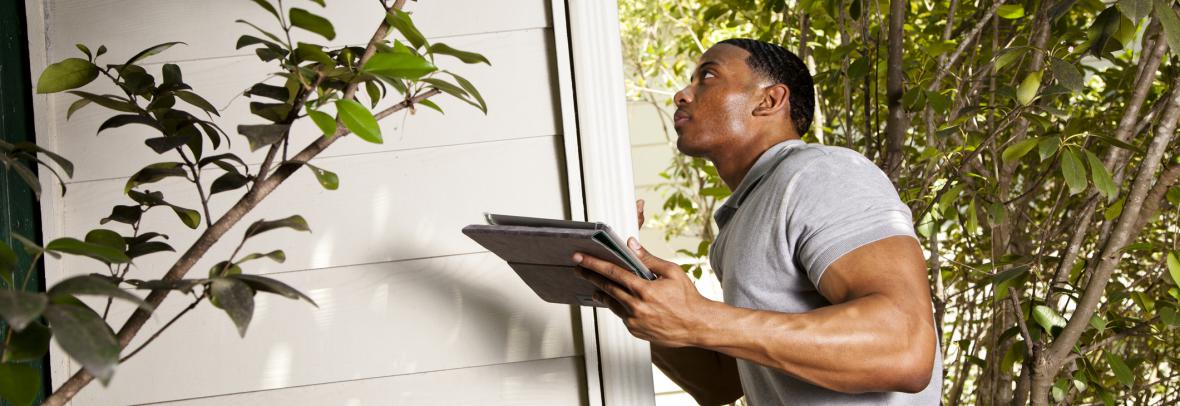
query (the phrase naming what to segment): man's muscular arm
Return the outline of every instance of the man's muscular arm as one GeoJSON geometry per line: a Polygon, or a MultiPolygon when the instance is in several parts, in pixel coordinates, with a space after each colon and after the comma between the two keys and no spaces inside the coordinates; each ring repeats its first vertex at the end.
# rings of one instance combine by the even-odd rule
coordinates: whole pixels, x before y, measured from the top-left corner
{"type": "Polygon", "coordinates": [[[607,302],[635,336],[666,347],[698,347],[775,368],[808,382],[837,391],[851,393],[882,391],[920,392],[930,381],[936,347],[932,312],[924,261],[916,241],[912,237],[895,236],[867,244],[844,255],[829,266],[819,284],[819,291],[832,305],[804,313],[784,313],[737,308],[703,298],[678,266],[651,256],[633,240],[632,247],[649,268],[661,277],[655,281],[646,281],[608,262],[581,255],[575,257],[587,270],[582,274],[602,289],[599,300],[607,302]]]}

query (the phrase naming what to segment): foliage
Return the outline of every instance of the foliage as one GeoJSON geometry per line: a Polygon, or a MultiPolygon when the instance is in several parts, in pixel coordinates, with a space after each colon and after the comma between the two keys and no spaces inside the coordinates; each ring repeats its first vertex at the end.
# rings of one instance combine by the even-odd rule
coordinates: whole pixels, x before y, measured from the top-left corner
{"type": "MultiPolygon", "coordinates": [[[[236,126],[252,151],[266,149],[265,158],[227,153],[232,138],[212,120],[221,113],[186,82],[177,64],[164,64],[156,75],[142,65],[149,58],[183,43],[167,42],[145,49],[122,63],[101,63],[107,47],[77,46],[82,56],[53,63],[42,72],[36,86],[37,93],[67,93],[79,98],[68,108],[67,117],[93,104],[116,113],[98,127],[98,132],[129,125],[148,126],[159,135],[144,140],[144,144],[167,161],[146,165],[127,180],[124,191],[130,202],[112,207],[111,214],[98,223],[111,228],[96,228],[81,238],[63,237],[41,245],[16,235],[31,260],[20,264],[13,248],[0,243],[0,315],[9,326],[0,349],[0,397],[20,406],[32,402],[41,378],[21,362],[45,356],[52,336],[83,368],[46,400],[50,404],[65,403],[95,376],[105,385],[113,376],[116,366],[152,342],[162,331],[201,302],[208,301],[224,311],[243,337],[253,316],[255,294],[263,292],[316,304],[311,298],[277,279],[242,272],[249,262],[260,258],[281,262],[287,258],[282,250],[245,254],[240,252],[245,241],[259,234],[281,229],[310,232],[309,224],[299,215],[250,223],[233,253],[210,269],[206,278],[183,278],[191,266],[244,215],[297,169],[307,166],[326,190],[340,186],[337,174],[308,162],[337,138],[351,134],[375,144],[383,142],[377,120],[399,110],[421,105],[441,111],[428,97],[444,92],[486,112],[486,104],[471,82],[436,65],[437,56],[453,57],[464,63],[491,63],[481,55],[427,40],[398,2],[393,4],[379,3],[387,17],[368,46],[328,47],[289,40],[292,29],[306,30],[331,41],[336,35],[332,22],[310,10],[262,0],[252,0],[275,20],[261,25],[238,19],[253,32],[238,39],[236,49],[251,48],[260,60],[277,65],[276,82],[258,82],[247,90],[250,111],[267,123],[236,126]],[[202,234],[162,279],[135,279],[129,275],[138,257],[176,252],[167,235],[141,229],[143,214],[158,208],[172,212],[183,225],[202,234]],[[95,260],[98,272],[67,278],[42,293],[27,292],[28,277],[43,256],[75,255],[95,260]],[[136,349],[125,355],[123,350],[167,292],[176,290],[190,295],[194,301],[136,349]],[[191,182],[202,207],[181,207],[150,187],[166,180],[191,182]],[[292,122],[308,116],[324,135],[293,156],[288,156],[292,122]],[[106,320],[115,298],[140,308],[116,333],[106,320]],[[237,191],[238,201],[215,219],[209,203],[217,195],[237,191]],[[123,94],[95,94],[80,89],[100,77],[110,80],[123,94]],[[80,296],[97,296],[107,303],[101,313],[82,300],[80,296]],[[363,86],[370,101],[366,107],[353,96],[363,86]],[[13,280],[18,265],[29,269],[22,281],[13,280]],[[394,104],[374,113],[383,99],[393,99],[394,104]],[[385,39],[391,28],[399,32],[402,39],[385,39]],[[130,290],[152,290],[146,300],[130,290]],[[262,28],[277,25],[279,32],[262,28]]],[[[72,162],[31,143],[0,143],[0,161],[39,194],[41,187],[31,165],[39,165],[54,174],[64,195],[64,177],[74,176],[72,162]]],[[[322,8],[323,0],[311,0],[322,8]]]]}
{"type": "MultiPolygon", "coordinates": [[[[853,149],[876,161],[889,174],[913,212],[916,227],[929,257],[930,277],[944,353],[944,399],[947,404],[1068,403],[1171,403],[1180,397],[1177,375],[1180,285],[1180,208],[1180,143],[1175,138],[1180,22],[1171,0],[905,1],[901,37],[889,36],[892,0],[626,0],[620,1],[629,97],[667,107],[671,94],[686,84],[696,56],[716,41],[739,36],[778,42],[801,56],[813,70],[817,88],[817,120],[804,139],[853,149]],[[885,116],[898,111],[905,120],[893,140],[885,116]],[[890,72],[900,73],[902,91],[891,96],[887,91],[890,72]],[[891,66],[887,50],[899,45],[903,58],[891,66]],[[894,170],[885,165],[892,155],[903,163],[894,170]]],[[[709,216],[724,193],[710,188],[721,184],[714,170],[700,161],[677,157],[665,173],[667,200],[660,218],[669,235],[699,236],[707,243],[715,231],[709,216]]]]}

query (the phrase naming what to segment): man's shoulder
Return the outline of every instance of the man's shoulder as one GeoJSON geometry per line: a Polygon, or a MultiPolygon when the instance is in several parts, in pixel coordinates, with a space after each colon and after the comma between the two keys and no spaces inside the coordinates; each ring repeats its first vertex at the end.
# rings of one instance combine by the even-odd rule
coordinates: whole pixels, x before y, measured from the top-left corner
{"type": "Polygon", "coordinates": [[[779,181],[787,181],[799,175],[810,178],[820,177],[838,178],[885,175],[871,160],[854,150],[839,146],[814,143],[799,144],[788,151],[781,164],[774,172],[779,181]]]}

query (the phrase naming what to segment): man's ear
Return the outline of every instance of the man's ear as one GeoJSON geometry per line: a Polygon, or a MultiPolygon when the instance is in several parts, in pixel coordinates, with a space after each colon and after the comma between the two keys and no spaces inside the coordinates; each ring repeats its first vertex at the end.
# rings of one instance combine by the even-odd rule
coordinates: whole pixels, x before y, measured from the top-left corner
{"type": "Polygon", "coordinates": [[[763,88],[762,95],[762,99],[752,113],[756,116],[771,116],[785,112],[789,115],[790,106],[789,101],[790,91],[788,87],[784,84],[779,83],[763,88]]]}

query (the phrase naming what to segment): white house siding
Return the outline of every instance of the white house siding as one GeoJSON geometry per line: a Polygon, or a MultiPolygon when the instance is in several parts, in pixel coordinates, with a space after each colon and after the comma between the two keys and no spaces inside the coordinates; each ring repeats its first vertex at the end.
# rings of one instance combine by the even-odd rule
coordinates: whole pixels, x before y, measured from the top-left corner
{"type": "MultiPolygon", "coordinates": [[[[143,352],[118,369],[109,388],[93,384],[76,397],[75,405],[166,403],[201,404],[581,404],[586,399],[576,310],[540,301],[504,264],[458,232],[463,225],[481,222],[483,211],[555,217],[569,216],[552,23],[547,0],[407,2],[421,30],[436,41],[484,53],[494,65],[465,65],[441,56],[440,63],[473,81],[489,103],[488,116],[449,97],[436,98],[446,115],[422,108],[414,115],[394,115],[381,123],[386,143],[377,146],[349,136],[333,145],[315,163],[340,175],[340,190],[324,191],[308,172],[293,176],[211,250],[188,275],[196,278],[231,253],[249,222],[303,214],[314,233],[279,230],[251,239],[243,252],[286,250],[286,263],[255,261],[246,266],[247,273],[268,274],[302,290],[317,301],[320,308],[274,296],[258,295],[253,324],[243,340],[223,312],[205,304],[184,317],[143,352]]],[[[44,26],[44,52],[49,62],[78,55],[74,43],[109,47],[106,63],[118,63],[143,48],[165,41],[187,42],[149,60],[145,67],[156,73],[164,62],[179,63],[186,81],[218,107],[229,106],[217,120],[230,133],[238,123],[262,123],[248,114],[248,99],[235,96],[271,71],[247,50],[233,50],[236,37],[251,30],[232,21],[240,17],[269,26],[272,18],[246,0],[169,1],[147,0],[43,0],[44,26]]],[[[130,232],[114,224],[98,225],[112,205],[130,202],[121,191],[127,178],[145,164],[176,159],[154,154],[141,143],[151,133],[142,126],[130,126],[93,134],[110,112],[91,105],[67,121],[63,115],[74,97],[55,95],[42,102],[40,142],[73,160],[77,171],[64,198],[49,197],[43,204],[46,237],[80,236],[99,226],[130,232]]],[[[375,1],[335,0],[322,13],[335,22],[338,38],[331,45],[364,44],[381,17],[375,1]]],[[[159,208],[145,215],[143,229],[165,232],[173,246],[183,251],[198,234],[180,225],[172,213],[159,208]]],[[[70,257],[47,264],[50,283],[73,275],[105,271],[94,261],[70,257]]],[[[163,181],[146,189],[163,191],[168,201],[196,209],[199,205],[190,184],[163,181]]],[[[189,299],[174,293],[133,344],[133,348],[188,304],[189,299]]],[[[156,254],[139,260],[130,276],[147,279],[161,275],[175,255],[156,254]]],[[[53,377],[56,385],[79,367],[54,349],[53,377]]],[[[319,133],[309,122],[296,127],[293,145],[304,145],[319,133]]],[[[262,154],[250,154],[243,139],[235,135],[233,149],[257,168],[262,154]]],[[[221,214],[241,193],[215,195],[210,210],[221,214]]],[[[100,79],[87,90],[108,93],[115,89],[100,79]]],[[[130,309],[116,305],[111,320],[124,320],[130,309]]],[[[297,31],[295,41],[328,42],[297,31]]],[[[318,10],[310,1],[288,0],[286,4],[318,10]]]]}

